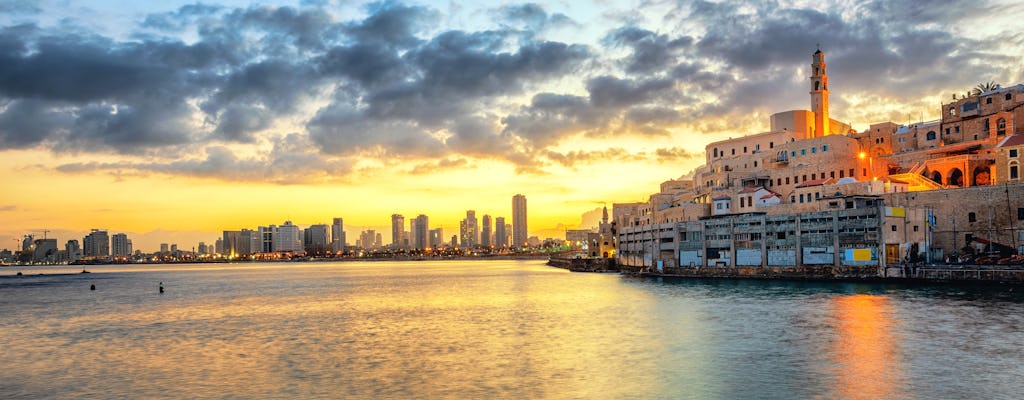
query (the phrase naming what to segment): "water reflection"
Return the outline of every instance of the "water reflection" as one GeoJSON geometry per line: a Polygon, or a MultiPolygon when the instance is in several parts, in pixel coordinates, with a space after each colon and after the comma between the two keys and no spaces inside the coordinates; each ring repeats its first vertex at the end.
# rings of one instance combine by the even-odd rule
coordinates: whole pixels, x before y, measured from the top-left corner
{"type": "Polygon", "coordinates": [[[899,397],[902,369],[899,358],[898,338],[895,337],[891,300],[884,296],[860,294],[849,296],[837,296],[832,299],[832,315],[836,337],[832,352],[833,356],[835,380],[835,391],[840,399],[883,399],[899,397]]]}

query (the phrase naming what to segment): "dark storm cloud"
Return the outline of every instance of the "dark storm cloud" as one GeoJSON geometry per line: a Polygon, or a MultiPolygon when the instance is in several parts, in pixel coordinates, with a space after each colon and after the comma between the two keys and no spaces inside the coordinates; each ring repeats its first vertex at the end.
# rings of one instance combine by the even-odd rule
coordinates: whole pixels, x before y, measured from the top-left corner
{"type": "MultiPolygon", "coordinates": [[[[834,104],[843,105],[843,94],[872,92],[912,101],[954,83],[965,86],[1019,72],[1019,55],[995,53],[1004,37],[970,40],[955,35],[996,10],[986,0],[967,7],[951,0],[922,4],[879,0],[817,10],[780,7],[776,2],[717,1],[684,2],[658,22],[690,29],[651,27],[636,9],[609,27],[599,44],[621,50],[613,60],[599,48],[544,39],[544,32],[577,24],[535,3],[510,4],[486,11],[494,26],[472,31],[439,29],[442,15],[431,8],[387,1],[368,4],[365,17],[341,21],[326,3],[306,2],[303,7],[226,7],[197,4],[144,17],[130,39],[115,39],[69,24],[46,28],[28,24],[0,27],[0,149],[42,147],[58,151],[92,151],[147,154],[192,161],[133,164],[139,171],[202,174],[206,171],[249,169],[259,162],[297,173],[311,173],[298,165],[307,162],[318,170],[351,170],[333,162],[345,157],[365,155],[405,160],[441,157],[462,160],[477,158],[504,159],[525,173],[586,155],[547,156],[550,147],[575,136],[664,136],[680,126],[722,127],[716,117],[808,107],[806,73],[815,43],[821,43],[829,62],[834,104]],[[237,142],[275,145],[279,153],[253,158],[237,158],[222,146],[237,142]],[[269,129],[282,121],[306,128],[288,141],[269,129]],[[190,143],[210,143],[205,158],[192,158],[190,143]],[[554,82],[583,91],[560,93],[543,85],[554,82]]],[[[238,172],[235,177],[284,181],[283,175],[238,172]]],[[[0,10],[34,9],[36,2],[5,3],[0,10]]]]}
{"type": "Polygon", "coordinates": [[[4,2],[0,2],[0,13],[11,14],[34,14],[39,13],[42,11],[38,0],[5,0],[4,2]]]}
{"type": "Polygon", "coordinates": [[[573,26],[578,26],[578,24],[566,15],[559,13],[549,14],[541,5],[534,3],[507,5],[496,10],[495,13],[499,23],[510,24],[522,24],[525,32],[532,33],[542,32],[550,28],[555,28],[573,26]]]}
{"type": "Polygon", "coordinates": [[[658,72],[676,63],[678,55],[693,44],[693,38],[687,36],[674,39],[670,39],[668,35],[660,34],[633,26],[627,26],[613,31],[605,37],[604,41],[613,46],[629,46],[632,50],[630,56],[623,60],[626,72],[633,74],[644,74],[658,72]]]}

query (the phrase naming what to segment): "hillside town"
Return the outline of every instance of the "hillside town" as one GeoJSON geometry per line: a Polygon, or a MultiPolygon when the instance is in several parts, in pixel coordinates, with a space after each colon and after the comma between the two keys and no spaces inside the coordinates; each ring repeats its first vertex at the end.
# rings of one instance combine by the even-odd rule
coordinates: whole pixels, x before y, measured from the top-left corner
{"type": "Polygon", "coordinates": [[[1024,187],[1020,172],[1024,141],[1024,128],[1015,122],[1024,120],[1024,84],[1007,87],[992,83],[983,84],[968,94],[955,94],[941,108],[941,119],[911,123],[878,122],[859,132],[829,116],[829,88],[825,52],[815,51],[809,66],[810,110],[783,111],[770,116],[769,130],[711,143],[705,147],[705,164],[686,176],[661,183],[660,189],[643,202],[613,204],[611,223],[601,229],[612,250],[603,250],[623,268],[664,271],[712,267],[834,266],[866,273],[889,274],[888,267],[928,263],[1017,263],[1024,248],[1024,187]]]}

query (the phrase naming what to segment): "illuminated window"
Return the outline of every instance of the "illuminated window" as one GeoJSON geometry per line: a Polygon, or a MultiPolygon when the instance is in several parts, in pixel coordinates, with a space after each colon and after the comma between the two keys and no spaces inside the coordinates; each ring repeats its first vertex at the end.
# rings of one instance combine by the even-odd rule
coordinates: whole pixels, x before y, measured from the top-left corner
{"type": "Polygon", "coordinates": [[[950,107],[949,110],[949,114],[950,116],[954,116],[956,115],[955,111],[955,107],[950,107]]]}

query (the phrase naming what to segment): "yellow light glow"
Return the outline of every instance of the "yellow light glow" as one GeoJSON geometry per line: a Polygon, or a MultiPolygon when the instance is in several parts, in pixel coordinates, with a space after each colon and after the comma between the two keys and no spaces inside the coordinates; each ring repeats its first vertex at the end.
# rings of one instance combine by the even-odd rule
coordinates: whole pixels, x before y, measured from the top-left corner
{"type": "Polygon", "coordinates": [[[867,158],[866,157],[866,153],[865,152],[861,152],[858,154],[858,158],[863,159],[867,158]]]}

